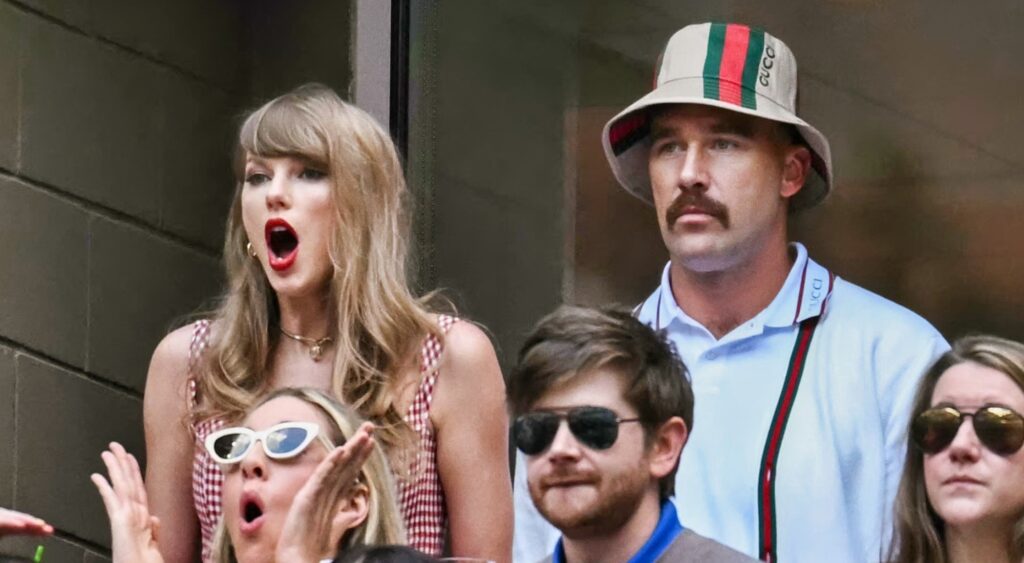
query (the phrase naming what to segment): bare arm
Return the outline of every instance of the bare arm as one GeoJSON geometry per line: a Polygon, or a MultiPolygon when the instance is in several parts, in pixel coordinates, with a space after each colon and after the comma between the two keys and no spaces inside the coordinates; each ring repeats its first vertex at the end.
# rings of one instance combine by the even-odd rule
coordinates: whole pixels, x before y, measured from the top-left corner
{"type": "Polygon", "coordinates": [[[187,392],[188,358],[192,327],[185,326],[169,334],[158,346],[153,355],[148,373],[143,406],[147,457],[145,485],[151,512],[161,523],[159,549],[166,563],[191,563],[198,560],[199,527],[193,504],[191,473],[194,449],[193,440],[187,424],[187,392]]]}
{"type": "Polygon", "coordinates": [[[505,389],[499,365],[490,341],[480,329],[468,322],[459,322],[447,334],[431,415],[436,429],[438,444],[438,468],[445,492],[450,524],[453,555],[482,557],[500,562],[511,561],[513,514],[508,452],[508,426],[505,403],[505,389]]]}

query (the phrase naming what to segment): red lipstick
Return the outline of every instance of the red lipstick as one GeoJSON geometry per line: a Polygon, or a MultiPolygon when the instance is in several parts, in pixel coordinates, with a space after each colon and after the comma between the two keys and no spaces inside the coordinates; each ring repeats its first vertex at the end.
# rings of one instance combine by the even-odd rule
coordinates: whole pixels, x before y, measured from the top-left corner
{"type": "Polygon", "coordinates": [[[265,238],[268,251],[268,261],[271,268],[276,271],[284,271],[291,267],[297,258],[299,243],[297,234],[292,226],[282,218],[274,218],[267,221],[265,228],[265,238]]]}

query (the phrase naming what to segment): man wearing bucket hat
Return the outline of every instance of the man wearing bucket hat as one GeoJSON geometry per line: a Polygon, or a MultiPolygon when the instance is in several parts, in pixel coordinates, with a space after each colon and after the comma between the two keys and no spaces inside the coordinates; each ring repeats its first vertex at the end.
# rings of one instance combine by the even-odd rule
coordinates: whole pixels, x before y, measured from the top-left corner
{"type": "MultiPolygon", "coordinates": [[[[828,139],[796,114],[797,70],[794,55],[782,41],[760,30],[738,24],[689,25],[672,36],[660,60],[655,89],[609,121],[601,138],[614,174],[624,189],[653,206],[670,257],[659,287],[636,309],[639,319],[668,334],[691,373],[695,398],[694,426],[677,474],[675,503],[684,526],[767,562],[878,562],[890,527],[892,506],[902,462],[904,430],[916,381],[929,363],[949,347],[940,334],[918,315],[842,279],[809,258],[805,246],[787,241],[787,216],[817,205],[832,189],[832,166],[828,139]]],[[[521,561],[540,557],[553,541],[516,492],[516,555],[521,561]]]]}

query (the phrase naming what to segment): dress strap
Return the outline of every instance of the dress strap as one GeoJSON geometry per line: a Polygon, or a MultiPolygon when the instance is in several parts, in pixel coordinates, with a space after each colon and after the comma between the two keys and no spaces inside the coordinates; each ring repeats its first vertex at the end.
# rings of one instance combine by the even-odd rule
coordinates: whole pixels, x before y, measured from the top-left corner
{"type": "MultiPolygon", "coordinates": [[[[439,372],[438,368],[443,349],[443,342],[436,334],[430,333],[424,340],[421,350],[420,372],[424,376],[407,414],[407,418],[419,418],[427,415],[431,406],[433,397],[433,391],[439,372]]],[[[459,318],[447,315],[439,315],[438,320],[441,336],[446,335],[459,318]]]]}
{"type": "Polygon", "coordinates": [[[197,383],[198,367],[203,354],[208,346],[210,333],[210,321],[206,319],[202,319],[193,323],[192,335],[190,345],[188,363],[188,411],[190,415],[193,413],[198,403],[198,392],[197,383]]]}

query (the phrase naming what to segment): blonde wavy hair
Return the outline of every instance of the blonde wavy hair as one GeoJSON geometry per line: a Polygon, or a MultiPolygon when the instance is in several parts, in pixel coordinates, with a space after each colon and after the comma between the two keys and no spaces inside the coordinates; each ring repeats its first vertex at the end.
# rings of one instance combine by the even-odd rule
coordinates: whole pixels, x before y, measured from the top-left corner
{"type": "MultiPolygon", "coordinates": [[[[339,504],[352,489],[341,483],[330,490],[318,500],[315,530],[317,542],[322,552],[330,552],[332,556],[338,551],[360,546],[406,544],[406,538],[402,516],[399,510],[393,479],[385,456],[380,447],[376,446],[362,468],[358,481],[368,488],[367,517],[358,527],[344,534],[339,545],[329,546],[331,519],[339,504]]],[[[270,394],[251,408],[250,412],[269,401],[282,397],[291,397],[299,399],[317,408],[324,413],[331,423],[331,427],[324,430],[335,445],[342,445],[358,428],[364,420],[354,411],[340,404],[319,390],[308,388],[281,388],[270,394]]],[[[237,563],[229,536],[221,519],[215,534],[211,560],[215,563],[237,563]]]]}
{"type": "MultiPolygon", "coordinates": [[[[908,440],[907,454],[895,502],[894,531],[886,561],[893,563],[949,563],[945,545],[945,524],[932,507],[928,499],[924,480],[923,453],[908,440]]],[[[916,393],[910,418],[911,423],[921,413],[930,408],[932,395],[939,379],[946,371],[955,365],[968,362],[994,369],[1007,375],[1024,391],[1024,344],[994,336],[976,335],[961,338],[926,371],[916,393]]],[[[1011,545],[1007,546],[1012,560],[1019,561],[1024,555],[1024,514],[1021,514],[1015,523],[1012,535],[1011,545]]]]}
{"type": "Polygon", "coordinates": [[[333,231],[330,236],[329,257],[333,267],[327,305],[334,323],[334,363],[330,393],[379,426],[377,436],[392,455],[411,446],[415,437],[397,408],[393,377],[414,360],[418,344],[429,334],[443,338],[426,304],[435,296],[416,298],[410,291],[407,278],[410,219],[408,193],[398,155],[389,136],[369,114],[343,101],[328,87],[309,83],[275,99],[249,114],[240,130],[235,164],[236,188],[228,220],[224,254],[227,282],[226,294],[214,315],[210,347],[196,373],[200,403],[193,413],[193,423],[214,417],[236,419],[269,389],[267,373],[272,350],[279,339],[277,299],[260,264],[246,252],[247,237],[242,221],[241,197],[246,157],[298,157],[325,169],[333,184],[333,231]]]}

